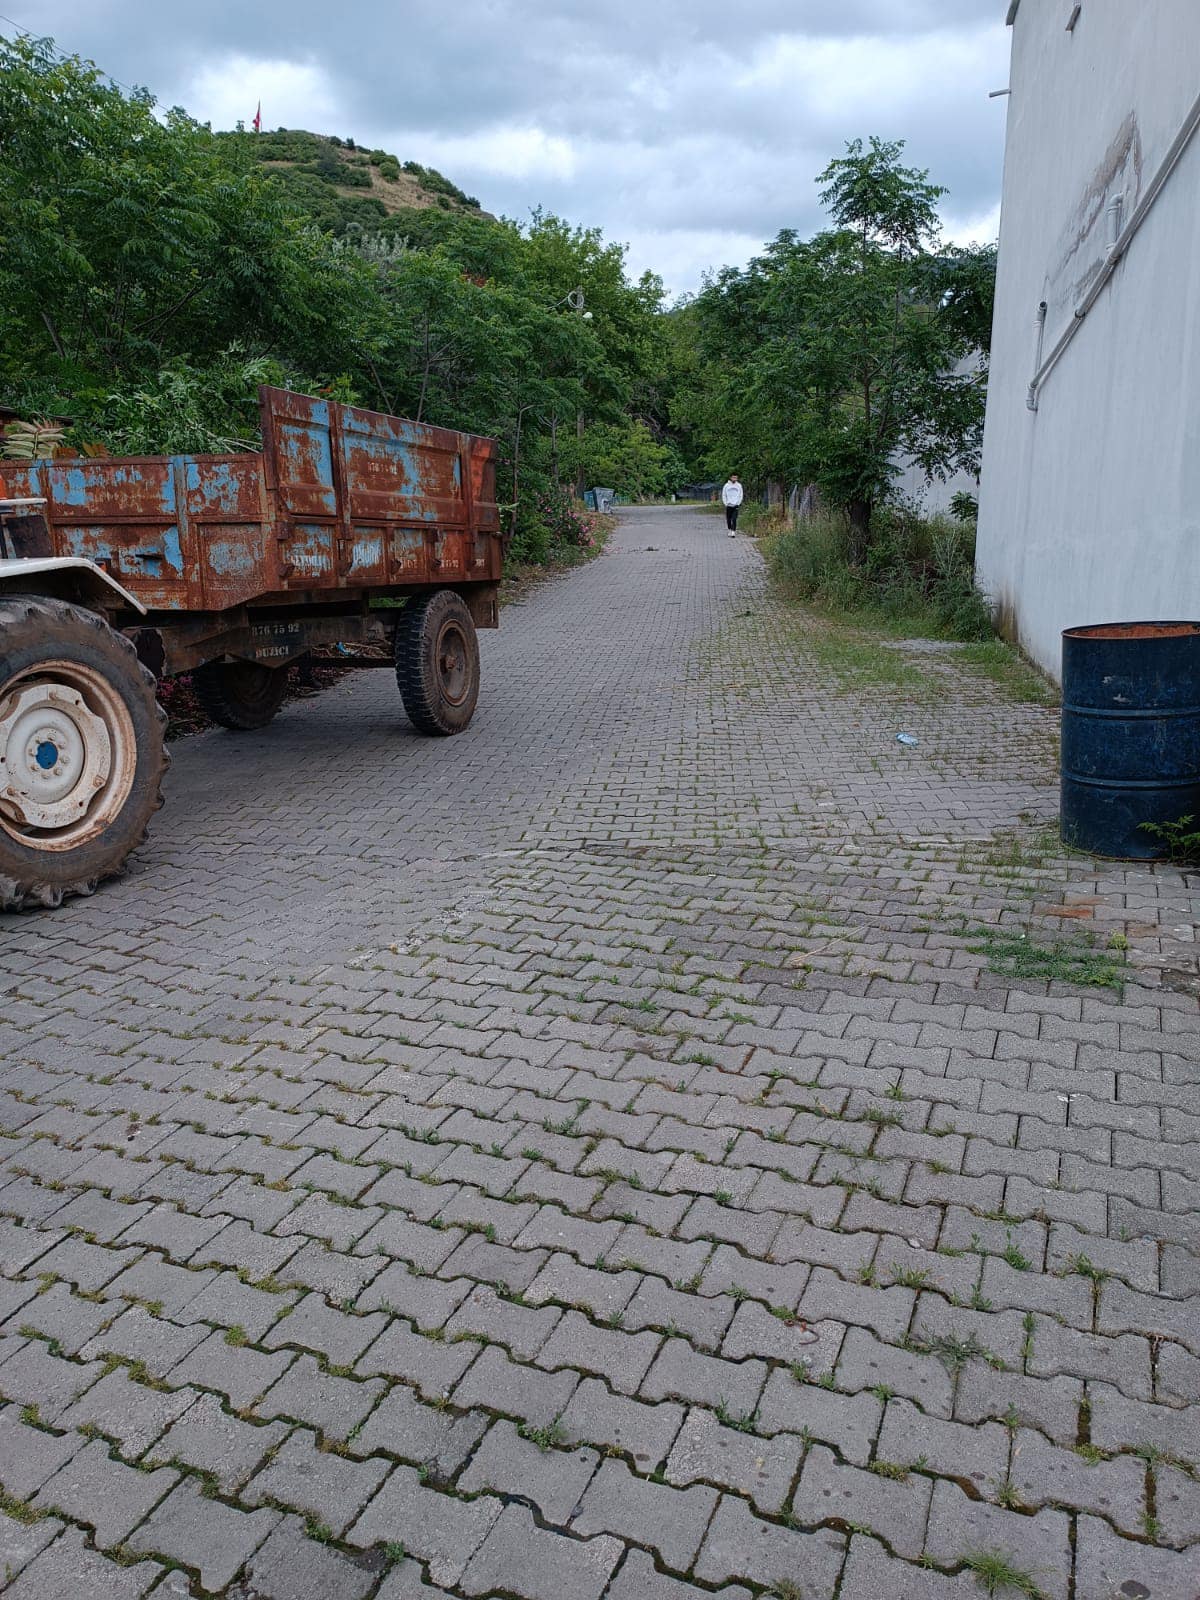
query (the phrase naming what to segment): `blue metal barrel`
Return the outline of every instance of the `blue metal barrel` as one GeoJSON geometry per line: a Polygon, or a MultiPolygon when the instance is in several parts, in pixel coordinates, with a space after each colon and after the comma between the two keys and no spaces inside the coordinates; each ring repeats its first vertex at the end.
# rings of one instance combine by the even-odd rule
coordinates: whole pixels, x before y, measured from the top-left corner
{"type": "Polygon", "coordinates": [[[1062,677],[1061,829],[1064,842],[1095,854],[1126,859],[1152,859],[1166,854],[1165,844],[1141,825],[1170,823],[1189,815],[1200,821],[1200,621],[1106,624],[1068,629],[1063,632],[1062,677]]]}

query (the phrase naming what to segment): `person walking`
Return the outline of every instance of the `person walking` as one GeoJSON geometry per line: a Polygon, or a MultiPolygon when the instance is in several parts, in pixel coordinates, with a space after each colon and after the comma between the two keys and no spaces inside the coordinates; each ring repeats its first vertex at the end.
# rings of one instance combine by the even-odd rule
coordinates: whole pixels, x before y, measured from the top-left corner
{"type": "Polygon", "coordinates": [[[744,490],[736,473],[731,473],[721,489],[721,498],[725,509],[726,525],[730,537],[736,536],[739,509],[744,497],[744,490]]]}

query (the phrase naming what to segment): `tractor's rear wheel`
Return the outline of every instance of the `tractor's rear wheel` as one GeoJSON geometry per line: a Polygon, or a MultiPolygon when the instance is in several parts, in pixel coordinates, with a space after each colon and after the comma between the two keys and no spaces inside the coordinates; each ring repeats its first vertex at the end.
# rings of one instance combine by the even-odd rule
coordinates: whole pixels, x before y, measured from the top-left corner
{"type": "Polygon", "coordinates": [[[254,662],[209,662],[192,673],[193,688],[203,708],[212,720],[227,729],[245,731],[261,728],[270,722],[282,706],[286,694],[288,675],[287,667],[270,667],[254,662]]]}
{"type": "Polygon", "coordinates": [[[30,596],[0,597],[0,910],[58,906],[66,896],[91,894],[101,880],[116,875],[144,837],[149,819],[162,803],[161,782],[168,760],[164,744],[165,715],[157,704],[155,679],[139,662],[131,644],[95,613],[56,599],[30,596]]]}
{"type": "Polygon", "coordinates": [[[452,590],[438,590],[409,600],[399,618],[395,639],[396,675],[406,713],[417,730],[431,736],[450,736],[467,728],[476,707],[480,681],[480,660],[477,636],[470,612],[462,598],[452,590]]]}

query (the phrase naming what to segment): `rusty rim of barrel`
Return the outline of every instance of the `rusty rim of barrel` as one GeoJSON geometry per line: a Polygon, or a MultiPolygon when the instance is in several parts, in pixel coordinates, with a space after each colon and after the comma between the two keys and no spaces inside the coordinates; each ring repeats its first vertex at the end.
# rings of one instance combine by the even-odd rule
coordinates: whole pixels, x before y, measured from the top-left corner
{"type": "Polygon", "coordinates": [[[1143,621],[1139,622],[1099,624],[1075,627],[1063,630],[1063,639],[1146,639],[1180,637],[1200,633],[1200,621],[1143,621]]]}

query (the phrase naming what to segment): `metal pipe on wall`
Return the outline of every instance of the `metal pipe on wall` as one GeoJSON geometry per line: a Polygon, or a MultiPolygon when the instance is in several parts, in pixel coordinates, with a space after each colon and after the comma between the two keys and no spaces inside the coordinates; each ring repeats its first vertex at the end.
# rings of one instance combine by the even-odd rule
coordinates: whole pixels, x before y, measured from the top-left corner
{"type": "Polygon", "coordinates": [[[1027,405],[1035,412],[1038,408],[1040,389],[1073,340],[1080,326],[1095,304],[1184,154],[1200,126],[1200,95],[1198,97],[1129,219],[1110,247],[1096,279],[1074,311],[1073,318],[1037,370],[1030,384],[1027,405]]]}

